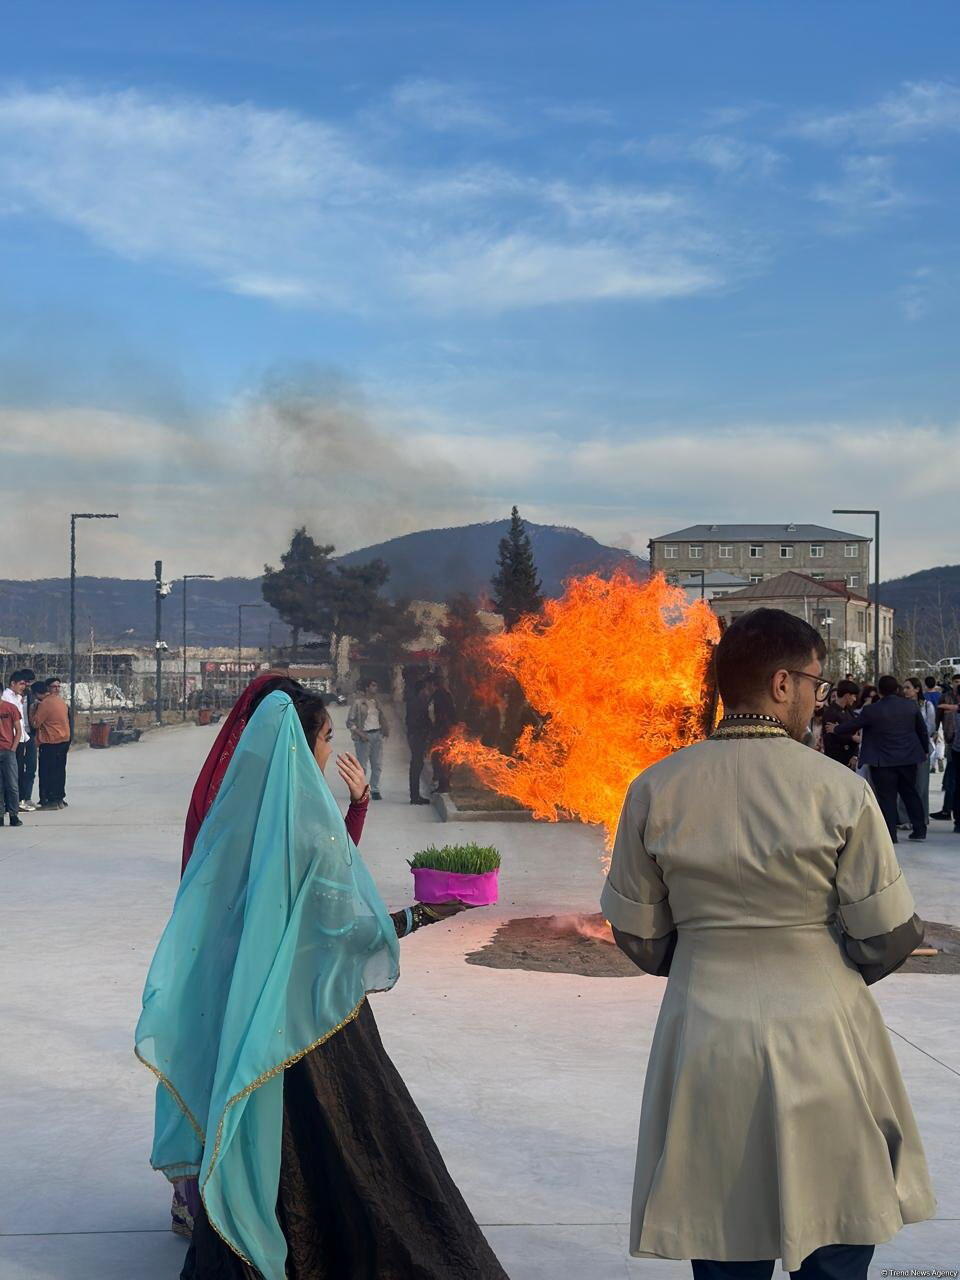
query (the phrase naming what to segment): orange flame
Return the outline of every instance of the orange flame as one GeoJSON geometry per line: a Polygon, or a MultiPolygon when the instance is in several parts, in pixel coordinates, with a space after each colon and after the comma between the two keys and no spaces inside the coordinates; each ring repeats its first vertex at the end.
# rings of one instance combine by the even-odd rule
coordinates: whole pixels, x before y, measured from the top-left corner
{"type": "Polygon", "coordinates": [[[591,575],[569,581],[563,598],[546,602],[543,616],[524,618],[513,631],[486,639],[482,683],[487,686],[489,668],[518,681],[530,703],[546,720],[543,726],[523,729],[514,759],[457,733],[444,748],[452,763],[468,763],[485,784],[529,807],[536,817],[555,821],[570,815],[604,826],[611,844],[627,784],[653,762],[702,737],[704,675],[720,629],[715,616],[705,602],[689,604],[682,589],[668,585],[661,574],[641,584],[620,573],[609,580],[591,575]]]}

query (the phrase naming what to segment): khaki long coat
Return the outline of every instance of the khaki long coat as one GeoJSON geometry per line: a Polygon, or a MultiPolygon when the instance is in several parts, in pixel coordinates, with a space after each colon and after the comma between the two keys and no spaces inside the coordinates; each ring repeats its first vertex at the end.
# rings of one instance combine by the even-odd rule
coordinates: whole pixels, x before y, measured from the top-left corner
{"type": "Polygon", "coordinates": [[[855,773],[789,738],[701,742],[657,763],[634,781],[627,794],[601,907],[614,927],[642,938],[662,938],[676,928],[677,941],[645,1078],[632,1209],[631,1254],[676,1259],[752,1260],[781,1258],[784,1270],[797,1270],[805,1257],[823,1244],[879,1244],[904,1225],[934,1216],[935,1204],[918,1130],[881,1014],[859,971],[843,950],[843,937],[877,938],[912,918],[914,903],[872,791],[855,773]]]}

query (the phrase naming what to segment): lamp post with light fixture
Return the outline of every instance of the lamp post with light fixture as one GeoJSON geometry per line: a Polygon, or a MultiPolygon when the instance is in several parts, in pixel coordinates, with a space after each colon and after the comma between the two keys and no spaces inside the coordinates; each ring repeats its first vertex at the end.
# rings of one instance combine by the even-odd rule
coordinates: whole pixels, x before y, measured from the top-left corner
{"type": "Polygon", "coordinates": [[[879,678],[880,674],[880,557],[879,553],[880,539],[880,511],[876,509],[833,509],[833,514],[844,514],[873,515],[875,523],[875,532],[873,553],[874,559],[874,665],[873,679],[875,683],[879,678]]]}

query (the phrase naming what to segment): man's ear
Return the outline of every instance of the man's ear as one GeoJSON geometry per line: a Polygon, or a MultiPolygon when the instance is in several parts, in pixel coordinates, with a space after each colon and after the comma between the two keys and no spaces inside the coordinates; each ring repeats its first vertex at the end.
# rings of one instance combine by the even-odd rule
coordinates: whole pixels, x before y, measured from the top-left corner
{"type": "Polygon", "coordinates": [[[776,703],[788,703],[790,694],[789,674],[786,670],[782,669],[773,673],[770,679],[769,688],[770,695],[776,703]]]}

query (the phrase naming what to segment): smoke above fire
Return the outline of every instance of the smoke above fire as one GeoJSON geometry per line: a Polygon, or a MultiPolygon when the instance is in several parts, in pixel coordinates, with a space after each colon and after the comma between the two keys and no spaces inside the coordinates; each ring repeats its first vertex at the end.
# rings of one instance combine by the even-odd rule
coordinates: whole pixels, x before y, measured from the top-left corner
{"type": "Polygon", "coordinates": [[[611,845],[627,785],[647,766],[702,737],[706,674],[719,631],[716,617],[705,602],[688,603],[685,594],[659,575],[642,585],[620,573],[608,580],[592,575],[570,580],[561,599],[546,602],[542,616],[525,618],[513,631],[487,638],[477,656],[477,696],[489,699],[492,688],[515,680],[540,720],[523,728],[512,757],[458,732],[445,748],[452,762],[468,764],[485,784],[529,807],[537,818],[557,821],[571,816],[602,825],[611,845]]]}

